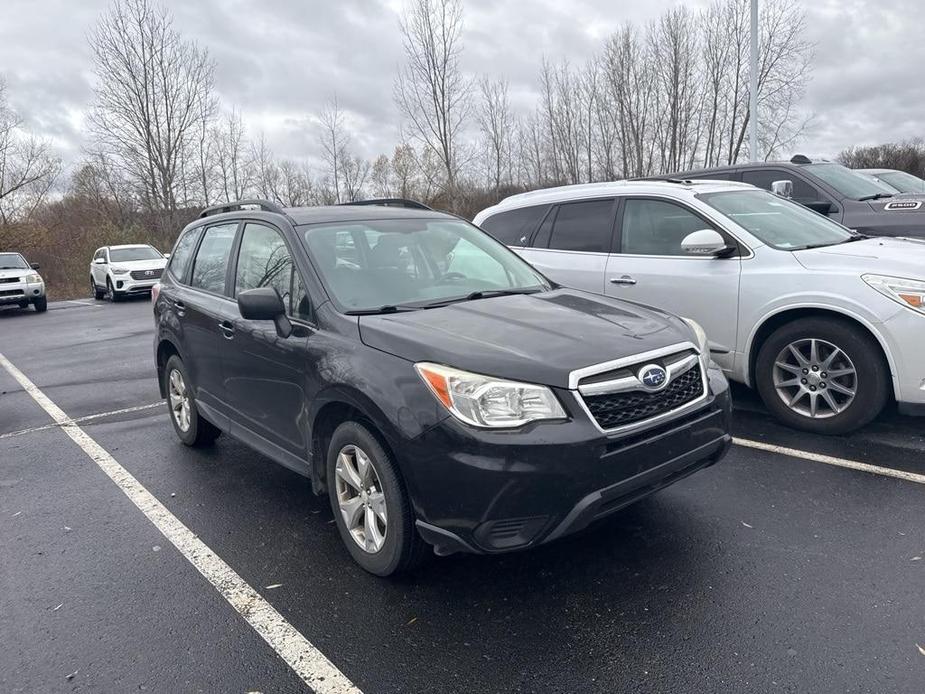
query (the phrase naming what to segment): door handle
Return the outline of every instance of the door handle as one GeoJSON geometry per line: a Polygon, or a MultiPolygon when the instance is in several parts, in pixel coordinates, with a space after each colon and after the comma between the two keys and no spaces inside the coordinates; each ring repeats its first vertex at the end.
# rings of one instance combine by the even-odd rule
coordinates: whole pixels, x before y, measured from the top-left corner
{"type": "Polygon", "coordinates": [[[627,275],[617,278],[612,278],[609,280],[611,284],[620,285],[634,285],[638,282],[635,279],[627,275]]]}
{"type": "Polygon", "coordinates": [[[233,339],[234,335],[234,326],[228,321],[220,321],[218,324],[219,328],[223,335],[227,339],[233,339]]]}
{"type": "Polygon", "coordinates": [[[182,301],[178,300],[174,300],[173,303],[174,306],[177,310],[182,311],[186,309],[185,305],[182,301]]]}

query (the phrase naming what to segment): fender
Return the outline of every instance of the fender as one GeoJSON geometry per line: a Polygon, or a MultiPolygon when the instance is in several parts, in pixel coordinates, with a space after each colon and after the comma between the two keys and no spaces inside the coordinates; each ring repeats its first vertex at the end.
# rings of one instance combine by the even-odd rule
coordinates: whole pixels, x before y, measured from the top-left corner
{"type": "Polygon", "coordinates": [[[888,343],[879,329],[883,322],[874,321],[857,311],[840,306],[815,301],[809,302],[803,301],[778,306],[765,313],[752,327],[745,346],[745,359],[742,370],[744,381],[749,387],[753,387],[753,381],[751,371],[751,358],[755,337],[762,326],[776,315],[793,310],[802,310],[825,311],[843,316],[859,323],[865,327],[876,339],[887,359],[893,385],[894,397],[898,398],[900,393],[894,357],[888,343]]]}

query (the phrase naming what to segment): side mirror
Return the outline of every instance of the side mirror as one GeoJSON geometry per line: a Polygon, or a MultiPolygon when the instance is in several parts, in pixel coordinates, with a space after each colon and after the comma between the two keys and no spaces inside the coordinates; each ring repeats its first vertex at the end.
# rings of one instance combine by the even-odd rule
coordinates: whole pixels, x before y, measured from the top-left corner
{"type": "Polygon", "coordinates": [[[274,322],[277,334],[283,338],[288,338],[292,333],[292,326],[286,315],[286,311],[282,299],[276,289],[271,287],[262,287],[241,292],[238,296],[237,301],[240,313],[243,318],[256,321],[269,320],[274,322]]]}
{"type": "Polygon", "coordinates": [[[162,254],[165,259],[169,259],[171,254],[168,252],[162,254]]]}
{"type": "Polygon", "coordinates": [[[724,251],[727,247],[726,243],[722,236],[716,231],[712,229],[703,229],[694,232],[685,237],[682,241],[681,246],[684,253],[688,255],[697,256],[713,256],[724,251]]]}
{"type": "Polygon", "coordinates": [[[793,192],[793,182],[790,180],[781,180],[772,182],[771,190],[774,194],[787,199],[792,198],[793,192]]]}
{"type": "Polygon", "coordinates": [[[105,258],[95,258],[93,262],[94,262],[94,264],[100,265],[105,264],[105,258]]]}
{"type": "Polygon", "coordinates": [[[30,267],[34,270],[36,270],[40,269],[40,265],[36,263],[30,263],[30,267]]]}

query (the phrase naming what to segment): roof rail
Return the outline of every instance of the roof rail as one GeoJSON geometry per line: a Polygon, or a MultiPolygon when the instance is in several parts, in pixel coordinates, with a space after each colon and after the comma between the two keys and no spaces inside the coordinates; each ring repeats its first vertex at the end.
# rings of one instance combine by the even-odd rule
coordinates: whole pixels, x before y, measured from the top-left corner
{"type": "Polygon", "coordinates": [[[217,214],[243,209],[244,207],[255,206],[263,211],[286,215],[284,208],[276,203],[261,199],[246,199],[233,202],[215,205],[206,208],[200,213],[199,218],[203,218],[217,214]]]}
{"type": "Polygon", "coordinates": [[[375,198],[370,199],[340,203],[338,205],[355,206],[377,206],[400,207],[423,210],[433,211],[432,208],[420,202],[414,200],[402,198],[375,198]]]}

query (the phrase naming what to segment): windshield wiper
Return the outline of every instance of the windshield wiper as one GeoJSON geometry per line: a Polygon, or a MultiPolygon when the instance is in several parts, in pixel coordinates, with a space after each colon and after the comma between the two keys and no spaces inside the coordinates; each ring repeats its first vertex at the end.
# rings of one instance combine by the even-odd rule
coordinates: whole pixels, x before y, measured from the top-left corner
{"type": "Polygon", "coordinates": [[[373,315],[386,314],[418,310],[417,307],[398,305],[385,305],[378,308],[362,309],[344,311],[346,315],[373,315]]]}
{"type": "Polygon", "coordinates": [[[530,289],[511,289],[489,290],[479,290],[472,292],[467,295],[458,297],[454,297],[433,302],[424,305],[424,308],[436,308],[466,301],[470,301],[501,296],[533,294],[543,291],[537,287],[530,289]]]}
{"type": "Polygon", "coordinates": [[[860,197],[857,201],[867,201],[893,197],[894,194],[883,192],[878,193],[860,197]]]}

